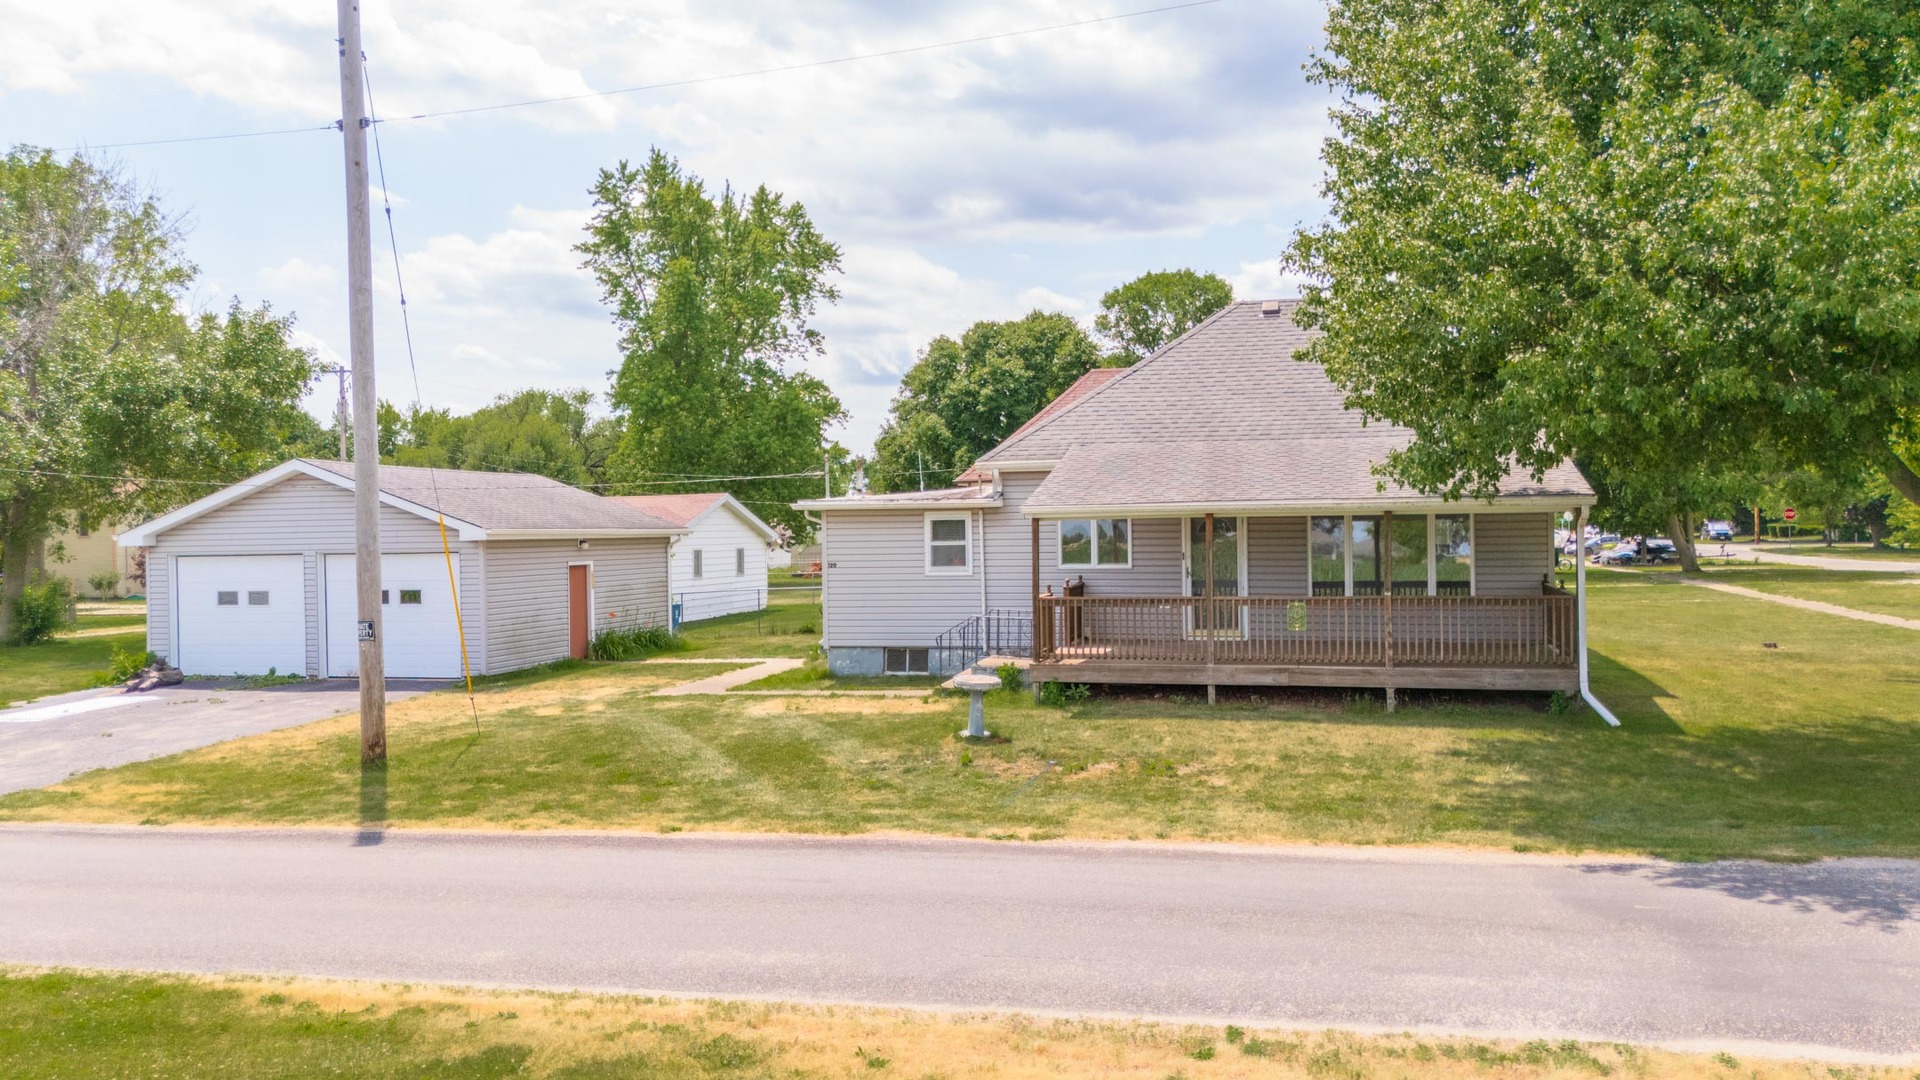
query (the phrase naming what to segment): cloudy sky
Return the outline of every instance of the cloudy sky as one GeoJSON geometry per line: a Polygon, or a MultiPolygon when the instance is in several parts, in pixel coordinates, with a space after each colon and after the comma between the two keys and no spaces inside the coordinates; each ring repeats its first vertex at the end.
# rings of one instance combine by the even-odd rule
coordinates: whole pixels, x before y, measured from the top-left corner
{"type": "MultiPolygon", "coordinates": [[[[1300,70],[1319,37],[1324,10],[1316,0],[1229,0],[1091,25],[799,70],[564,103],[413,121],[408,114],[691,79],[991,35],[1155,7],[1169,0],[867,0],[365,0],[365,39],[381,134],[419,362],[419,391],[426,404],[468,409],[523,386],[606,388],[617,338],[572,248],[588,213],[587,190],[599,168],[659,145],[712,184],[766,185],[806,204],[823,233],[844,248],[843,300],[819,316],[828,352],[812,364],[853,414],[838,438],[857,450],[870,446],[901,374],[932,336],[1043,307],[1090,319],[1102,291],[1147,270],[1188,266],[1225,275],[1244,299],[1293,294],[1276,261],[1294,227],[1319,216],[1318,155],[1330,97],[1300,70]]],[[[333,3],[309,0],[0,0],[0,141],[59,147],[326,125],[339,115],[333,3]]],[[[103,149],[189,217],[189,251],[203,272],[192,303],[217,309],[232,295],[296,313],[302,340],[330,361],[346,353],[341,141],[337,133],[318,130],[276,136],[103,149]]],[[[390,258],[376,217],[381,396],[410,402],[390,258]]]]}

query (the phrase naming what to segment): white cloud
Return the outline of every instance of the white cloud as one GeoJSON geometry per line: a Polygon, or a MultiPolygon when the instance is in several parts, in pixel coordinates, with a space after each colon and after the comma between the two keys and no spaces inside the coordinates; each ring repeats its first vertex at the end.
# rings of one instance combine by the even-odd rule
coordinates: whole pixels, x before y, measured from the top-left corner
{"type": "Polygon", "coordinates": [[[277,266],[262,269],[257,275],[261,284],[272,292],[293,292],[316,289],[331,284],[335,279],[335,273],[331,266],[313,262],[296,254],[277,266]]]}
{"type": "Polygon", "coordinates": [[[1306,277],[1283,269],[1277,257],[1270,260],[1242,262],[1238,271],[1228,276],[1236,298],[1242,300],[1289,298],[1299,295],[1302,286],[1309,281],[1306,277]]]}

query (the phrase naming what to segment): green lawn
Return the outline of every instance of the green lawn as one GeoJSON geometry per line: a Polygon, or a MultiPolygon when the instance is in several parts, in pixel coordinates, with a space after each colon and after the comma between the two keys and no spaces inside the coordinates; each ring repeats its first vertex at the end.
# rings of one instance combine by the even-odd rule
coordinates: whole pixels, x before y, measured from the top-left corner
{"type": "Polygon", "coordinates": [[[0,646],[0,708],[9,703],[88,688],[96,684],[97,677],[108,670],[113,650],[139,651],[145,648],[144,631],[83,638],[58,639],[30,646],[0,646]]]}
{"type": "Polygon", "coordinates": [[[772,592],[769,606],[764,612],[750,612],[682,624],[681,632],[686,648],[672,654],[684,658],[721,657],[753,657],[776,658],[808,657],[817,650],[821,636],[821,608],[818,592],[772,592]]]}
{"type": "MultiPolygon", "coordinates": [[[[1879,547],[1868,544],[1848,545],[1831,545],[1767,542],[1760,545],[1760,550],[1779,554],[1845,558],[1920,562],[1920,549],[1879,547]]],[[[1701,547],[1702,552],[1711,550],[1713,542],[1702,541],[1701,547]]]]}
{"type": "Polygon", "coordinates": [[[379,1080],[613,1080],[619,1078],[786,1080],[859,1076],[898,1077],[992,1076],[1004,1080],[1275,1078],[1311,1080],[1388,1076],[1422,1080],[1572,1080],[1605,1076],[1698,1080],[1803,1080],[1817,1072],[1851,1080],[1896,1080],[1912,1071],[1870,1066],[1817,1070],[1808,1062],[1691,1054],[1620,1044],[1253,1029],[995,1014],[397,985],[315,979],[162,976],[0,968],[0,1056],[10,1076],[73,1080],[107,1077],[218,1077],[224,1080],[274,1080],[330,1075],[379,1080]]]}
{"type": "MultiPolygon", "coordinates": [[[[1920,620],[1920,575],[1819,569],[1765,563],[1710,567],[1701,580],[1744,587],[1771,594],[1818,601],[1859,610],[1920,620]]],[[[1658,578],[1676,578],[1677,572],[1671,567],[1638,569],[1632,572],[1658,578]]]]}

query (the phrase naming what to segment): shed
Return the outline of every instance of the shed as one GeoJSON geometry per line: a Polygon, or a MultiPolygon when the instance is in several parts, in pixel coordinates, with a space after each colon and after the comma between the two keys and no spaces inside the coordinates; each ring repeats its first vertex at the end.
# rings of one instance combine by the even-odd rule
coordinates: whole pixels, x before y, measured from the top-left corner
{"type": "MultiPolygon", "coordinates": [[[[642,510],[538,475],[384,466],[379,470],[385,672],[392,677],[458,677],[462,626],[473,673],[489,675],[585,654],[588,641],[599,632],[668,622],[668,544],[687,531],[642,510]]],[[[120,546],[146,548],[149,648],[192,675],[258,674],[273,671],[321,677],[357,675],[353,481],[350,463],[296,458],[118,535],[120,546]]]]}
{"type": "Polygon", "coordinates": [[[767,603],[769,548],[780,541],[777,533],[730,494],[719,492],[612,497],[688,531],[673,541],[670,558],[672,601],[680,607],[681,621],[692,621],[763,609],[767,603]]]}

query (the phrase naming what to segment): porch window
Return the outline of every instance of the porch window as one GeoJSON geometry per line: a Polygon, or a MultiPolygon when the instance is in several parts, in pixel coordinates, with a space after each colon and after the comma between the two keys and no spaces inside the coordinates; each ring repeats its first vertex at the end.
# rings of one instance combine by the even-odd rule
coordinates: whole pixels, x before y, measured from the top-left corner
{"type": "Polygon", "coordinates": [[[970,537],[971,515],[930,513],[925,518],[926,560],[925,572],[929,574],[970,574],[970,537]]]}
{"type": "Polygon", "coordinates": [[[1429,593],[1429,578],[1428,519],[1426,515],[1396,515],[1392,520],[1389,539],[1391,555],[1392,590],[1395,596],[1423,596],[1429,593]]]}
{"type": "Polygon", "coordinates": [[[1471,519],[1469,515],[1434,515],[1434,574],[1436,595],[1470,595],[1472,591],[1473,572],[1472,563],[1471,519]]]}
{"type": "Polygon", "coordinates": [[[1381,520],[1378,516],[1356,516],[1348,519],[1350,575],[1349,596],[1376,596],[1381,594],[1382,545],[1381,520]]]}
{"type": "Polygon", "coordinates": [[[1310,555],[1312,596],[1344,596],[1347,592],[1346,537],[1346,519],[1342,517],[1315,517],[1310,522],[1310,555]]]}
{"type": "Polygon", "coordinates": [[[1061,567],[1110,567],[1125,568],[1130,566],[1130,521],[1126,519],[1077,519],[1058,522],[1060,562],[1061,567]]]}

